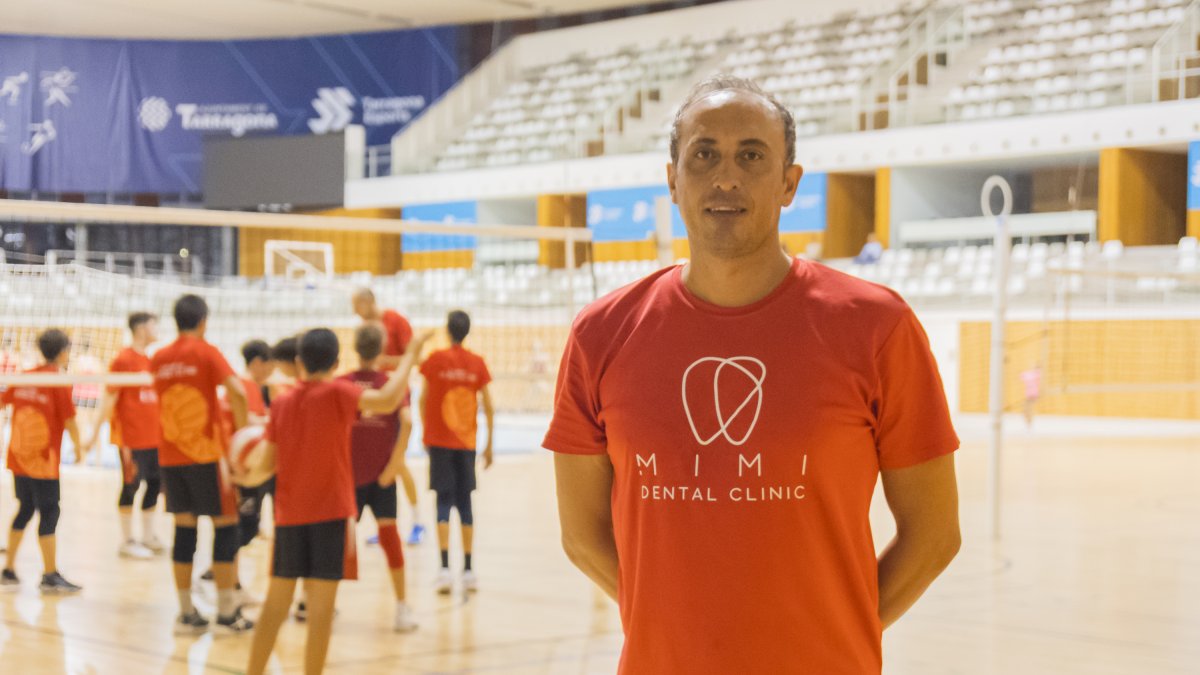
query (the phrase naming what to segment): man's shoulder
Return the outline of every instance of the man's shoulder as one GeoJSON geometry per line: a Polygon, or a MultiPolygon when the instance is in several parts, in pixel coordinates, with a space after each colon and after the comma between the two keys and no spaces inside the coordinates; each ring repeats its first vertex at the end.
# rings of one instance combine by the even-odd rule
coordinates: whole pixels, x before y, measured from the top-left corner
{"type": "Polygon", "coordinates": [[[584,307],[575,318],[572,329],[578,338],[585,339],[591,335],[610,335],[620,326],[662,297],[672,280],[672,275],[677,273],[678,265],[672,265],[608,293],[584,307]]]}
{"type": "Polygon", "coordinates": [[[843,313],[848,312],[865,320],[877,319],[886,321],[895,319],[911,310],[899,293],[889,287],[862,279],[817,262],[806,262],[810,275],[810,282],[804,285],[806,300],[816,308],[823,308],[832,312],[843,313]]]}

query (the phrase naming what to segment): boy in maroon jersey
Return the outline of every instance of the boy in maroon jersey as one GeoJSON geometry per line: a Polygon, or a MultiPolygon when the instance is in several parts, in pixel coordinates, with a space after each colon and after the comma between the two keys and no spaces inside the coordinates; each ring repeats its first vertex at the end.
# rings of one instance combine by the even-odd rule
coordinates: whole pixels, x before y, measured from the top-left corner
{"type": "MultiPolygon", "coordinates": [[[[417,627],[406,601],[404,559],[399,532],[396,525],[397,509],[397,494],[396,479],[399,466],[403,464],[405,448],[397,443],[400,419],[396,414],[376,415],[362,412],[351,431],[351,450],[356,489],[357,513],[360,521],[366,507],[370,508],[378,526],[378,538],[387,560],[396,599],[394,630],[398,632],[413,632],[417,627]]],[[[352,383],[364,390],[381,388],[387,383],[388,375],[377,368],[385,337],[383,332],[377,325],[367,324],[358,328],[355,334],[355,350],[359,358],[359,369],[338,378],[352,383]]]]}
{"type": "Polygon", "coordinates": [[[273,403],[263,464],[276,469],[275,532],[272,577],[253,642],[247,672],[252,675],[262,674],[294,594],[297,578],[305,579],[308,631],[305,653],[305,673],[322,673],[328,649],[338,582],[347,576],[354,577],[353,557],[353,519],[356,513],[354,482],[350,453],[350,431],[362,411],[393,416],[407,393],[407,381],[417,354],[430,334],[413,339],[395,371],[381,389],[364,390],[333,375],[338,363],[339,345],[335,333],[323,327],[306,332],[299,341],[300,382],[292,391],[273,403]]]}

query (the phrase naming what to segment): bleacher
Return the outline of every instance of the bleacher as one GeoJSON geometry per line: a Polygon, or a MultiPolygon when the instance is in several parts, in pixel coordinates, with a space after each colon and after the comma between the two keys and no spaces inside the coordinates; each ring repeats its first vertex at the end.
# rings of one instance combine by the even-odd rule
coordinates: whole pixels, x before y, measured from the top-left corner
{"type": "Polygon", "coordinates": [[[1151,49],[1168,27],[1184,18],[1186,0],[1085,0],[1081,2],[1040,3],[1033,6],[1008,0],[994,0],[965,6],[968,30],[974,40],[997,40],[977,68],[972,71],[965,82],[952,88],[946,103],[947,120],[967,120],[1103,107],[1147,100],[1152,82],[1148,71],[1151,49]]]}
{"type": "MultiPolygon", "coordinates": [[[[684,35],[672,36],[655,45],[628,46],[600,55],[577,54],[527,70],[469,124],[464,133],[436,156],[435,171],[448,171],[541,162],[594,155],[611,148],[629,151],[629,142],[599,143],[615,127],[611,118],[621,114],[635,92],[675,86],[721,72],[755,79],[789,106],[796,118],[798,138],[850,130],[855,100],[874,99],[877,92],[865,90],[883,70],[898,68],[907,29],[929,9],[913,7],[882,13],[848,13],[811,25],[785,19],[777,29],[764,32],[730,32],[718,39],[702,40],[684,35]],[[726,57],[700,72],[699,66],[727,49],[726,57]]],[[[948,69],[953,79],[936,87],[911,87],[907,95],[932,97],[923,104],[940,110],[941,121],[970,120],[1104,107],[1152,100],[1151,63],[1156,42],[1197,7],[1186,0],[1084,0],[1077,2],[1037,0],[988,0],[963,4],[962,19],[967,43],[977,50],[964,68],[948,69]]],[[[632,140],[638,151],[667,148],[671,114],[645,121],[648,132],[632,140]]]]}

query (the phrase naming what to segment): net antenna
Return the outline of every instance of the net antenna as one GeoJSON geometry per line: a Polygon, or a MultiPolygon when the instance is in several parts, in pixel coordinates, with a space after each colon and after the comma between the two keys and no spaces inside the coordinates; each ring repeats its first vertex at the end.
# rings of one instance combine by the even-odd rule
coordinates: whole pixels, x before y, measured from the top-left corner
{"type": "Polygon", "coordinates": [[[1005,334],[1008,300],[1007,296],[1011,250],[1009,223],[1013,201],[1011,186],[1002,176],[994,175],[986,180],[981,191],[981,208],[984,216],[997,219],[994,241],[994,268],[993,315],[990,340],[989,407],[991,430],[989,449],[988,503],[989,507],[989,532],[993,542],[1000,539],[1001,456],[1003,441],[1005,342],[1005,334]],[[992,194],[997,189],[1001,190],[1002,208],[998,214],[993,211],[991,201],[992,194]]]}
{"type": "Polygon", "coordinates": [[[271,278],[282,276],[286,279],[329,283],[334,280],[334,248],[332,243],[279,240],[267,240],[264,245],[264,269],[266,277],[271,278]]]}

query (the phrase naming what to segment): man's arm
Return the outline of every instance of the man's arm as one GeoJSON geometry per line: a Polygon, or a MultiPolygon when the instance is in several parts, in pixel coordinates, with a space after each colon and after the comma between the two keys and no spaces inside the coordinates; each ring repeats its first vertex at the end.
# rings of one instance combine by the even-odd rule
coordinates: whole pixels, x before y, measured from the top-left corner
{"type": "Polygon", "coordinates": [[[410,342],[397,368],[391,375],[382,388],[365,390],[359,400],[359,409],[364,412],[385,413],[392,413],[398,408],[408,390],[408,381],[413,367],[425,343],[432,335],[434,331],[425,331],[410,342]]]}
{"type": "Polygon", "coordinates": [[[230,375],[224,382],[227,400],[234,419],[234,431],[240,430],[247,425],[248,417],[248,405],[242,382],[236,375],[230,375]]]}
{"type": "Polygon", "coordinates": [[[920,597],[936,577],[940,575],[957,553],[961,543],[959,527],[957,490],[953,454],[946,455],[908,468],[883,471],[881,475],[885,497],[896,521],[897,533],[878,559],[879,617],[885,629],[902,616],[920,597]]]}
{"type": "Polygon", "coordinates": [[[613,468],[607,455],[574,455],[555,453],[555,468],[559,513],[563,548],[571,562],[613,599],[617,599],[618,577],[618,558],[613,529],[611,506],[613,468]]]}
{"type": "Polygon", "coordinates": [[[110,419],[114,411],[118,396],[118,392],[109,389],[104,392],[98,415],[90,435],[83,446],[89,452],[93,449],[99,438],[101,428],[106,421],[110,419]]]}
{"type": "Polygon", "coordinates": [[[490,468],[493,462],[493,442],[494,420],[494,408],[490,392],[490,387],[486,384],[481,390],[481,394],[486,423],[486,442],[483,454],[484,469],[490,468]]]}
{"type": "Polygon", "coordinates": [[[76,459],[76,464],[82,464],[87,453],[87,449],[81,444],[81,437],[76,419],[73,417],[65,421],[64,428],[68,433],[75,449],[76,459]]]}

